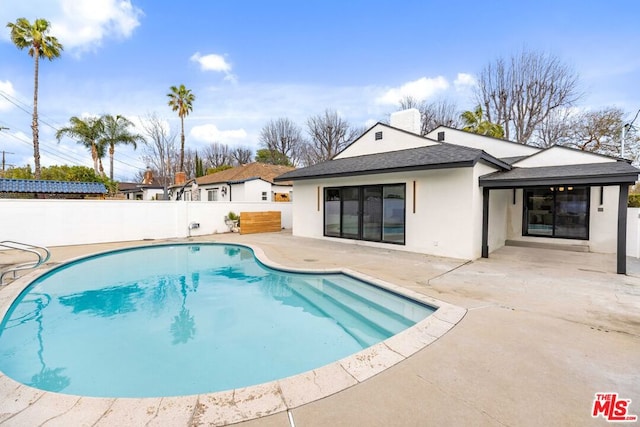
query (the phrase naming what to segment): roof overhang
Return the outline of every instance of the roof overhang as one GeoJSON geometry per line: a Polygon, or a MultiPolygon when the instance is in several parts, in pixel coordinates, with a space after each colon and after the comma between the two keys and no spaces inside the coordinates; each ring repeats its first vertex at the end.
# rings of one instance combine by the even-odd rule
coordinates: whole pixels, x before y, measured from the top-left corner
{"type": "Polygon", "coordinates": [[[484,188],[497,189],[505,189],[530,187],[566,185],[610,185],[633,184],[638,180],[640,170],[625,162],[609,162],[595,164],[556,166],[529,168],[515,168],[510,171],[492,173],[479,177],[479,185],[484,188]]]}
{"type": "Polygon", "coordinates": [[[277,177],[273,180],[277,182],[284,181],[293,181],[317,179],[347,177],[379,174],[398,173],[425,170],[444,169],[457,168],[472,167],[477,162],[471,161],[463,161],[461,162],[456,162],[437,164],[396,167],[376,169],[370,169],[358,171],[351,171],[302,176],[303,177],[286,177],[283,179],[277,177]]]}

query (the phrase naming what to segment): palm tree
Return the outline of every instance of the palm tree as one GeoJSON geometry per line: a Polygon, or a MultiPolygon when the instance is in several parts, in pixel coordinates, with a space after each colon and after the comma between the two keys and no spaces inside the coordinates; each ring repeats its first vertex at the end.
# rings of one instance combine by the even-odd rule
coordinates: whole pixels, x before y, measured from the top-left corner
{"type": "Polygon", "coordinates": [[[128,127],[133,126],[133,123],[123,116],[119,115],[114,116],[110,115],[104,115],[101,119],[103,126],[103,133],[99,140],[99,145],[105,146],[109,146],[110,172],[109,177],[112,182],[113,180],[113,170],[115,147],[118,144],[131,144],[135,150],[137,147],[137,142],[145,141],[142,135],[131,133],[128,127]]]}
{"type": "Polygon", "coordinates": [[[34,58],[35,69],[34,76],[34,95],[32,125],[35,171],[35,179],[40,179],[41,170],[40,165],[39,138],[37,105],[38,107],[38,91],[39,57],[45,57],[51,61],[60,56],[63,47],[54,36],[48,35],[50,23],[44,19],[36,19],[32,25],[26,18],[18,18],[15,23],[8,23],[7,27],[11,29],[11,41],[20,49],[28,48],[28,54],[34,58]]]}
{"type": "Polygon", "coordinates": [[[180,172],[184,171],[184,147],[185,143],[184,126],[184,117],[188,115],[192,110],[193,108],[192,104],[195,99],[195,95],[182,84],[178,87],[174,86],[170,87],[171,92],[167,96],[171,99],[167,104],[171,107],[173,111],[177,111],[181,121],[181,140],[180,163],[180,172]]]}
{"type": "Polygon", "coordinates": [[[101,159],[104,155],[104,144],[99,143],[99,139],[103,136],[104,130],[104,125],[101,118],[93,117],[82,119],[74,116],[70,118],[70,125],[59,129],[56,133],[56,137],[59,143],[61,138],[65,135],[76,140],[90,150],[96,174],[104,176],[104,171],[101,164],[101,159]]]}
{"type": "Polygon", "coordinates": [[[481,106],[479,104],[474,111],[465,111],[460,116],[464,123],[462,130],[469,132],[497,138],[504,138],[504,130],[502,126],[498,124],[495,124],[483,119],[484,113],[481,106]]]}

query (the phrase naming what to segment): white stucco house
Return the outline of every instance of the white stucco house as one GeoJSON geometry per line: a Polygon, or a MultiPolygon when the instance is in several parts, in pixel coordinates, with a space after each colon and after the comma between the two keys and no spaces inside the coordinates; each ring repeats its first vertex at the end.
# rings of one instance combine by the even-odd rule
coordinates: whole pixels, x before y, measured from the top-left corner
{"type": "Polygon", "coordinates": [[[485,257],[505,244],[556,246],[587,251],[618,254],[618,272],[626,273],[625,245],[628,187],[636,182],[640,170],[623,160],[558,146],[543,149],[444,127],[435,129],[424,137],[420,136],[420,115],[416,109],[391,114],[391,125],[377,123],[330,161],[291,171],[277,177],[275,181],[292,181],[296,196],[293,202],[293,235],[326,239],[346,239],[363,244],[462,259],[485,257]]]}
{"type": "Polygon", "coordinates": [[[286,182],[273,183],[274,178],[284,173],[296,169],[292,167],[255,162],[224,170],[188,181],[186,185],[172,186],[172,198],[175,199],[210,202],[228,202],[275,201],[287,202],[292,200],[292,182],[286,182]]]}

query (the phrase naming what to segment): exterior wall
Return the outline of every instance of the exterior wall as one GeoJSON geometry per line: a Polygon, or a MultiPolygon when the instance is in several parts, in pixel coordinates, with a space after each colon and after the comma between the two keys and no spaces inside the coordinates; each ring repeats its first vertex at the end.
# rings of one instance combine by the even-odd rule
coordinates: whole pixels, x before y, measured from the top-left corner
{"type": "Polygon", "coordinates": [[[356,141],[336,156],[335,159],[385,152],[395,151],[420,147],[439,144],[435,141],[432,141],[417,135],[405,132],[379,124],[378,124],[365,133],[356,141]],[[376,132],[382,132],[382,140],[375,140],[375,136],[376,132]]]}
{"type": "Polygon", "coordinates": [[[268,182],[261,179],[257,179],[253,180],[247,181],[244,184],[244,201],[262,201],[262,192],[266,192],[267,196],[267,201],[271,201],[272,197],[271,198],[272,187],[271,183],[268,182]]]}
{"type": "Polygon", "coordinates": [[[232,202],[242,201],[246,201],[245,188],[245,184],[247,183],[243,183],[239,184],[231,184],[229,187],[228,194],[229,200],[234,201],[232,202]]]}
{"type": "MultiPolygon", "coordinates": [[[[489,217],[488,240],[489,254],[505,245],[507,233],[507,218],[508,204],[512,199],[512,192],[509,190],[491,190],[489,197],[489,217]]],[[[477,185],[480,176],[493,172],[495,169],[489,166],[479,163],[474,167],[473,182],[474,189],[473,194],[473,201],[474,225],[472,238],[472,247],[473,259],[477,258],[481,256],[482,239],[483,189],[477,185]]]]}
{"type": "Polygon", "coordinates": [[[610,253],[616,253],[617,249],[617,234],[618,214],[619,186],[608,186],[603,188],[604,192],[603,197],[603,204],[599,205],[600,197],[600,187],[591,187],[590,214],[590,238],[589,243],[591,251],[595,252],[610,253]]]}
{"type": "Polygon", "coordinates": [[[437,139],[438,132],[445,132],[445,143],[447,143],[480,149],[497,158],[524,156],[528,156],[537,153],[541,149],[526,145],[479,135],[450,128],[438,127],[427,134],[426,136],[433,139],[437,139]]]}
{"type": "Polygon", "coordinates": [[[627,256],[631,256],[636,258],[640,258],[640,208],[628,208],[627,216],[627,256]]]}
{"type": "Polygon", "coordinates": [[[0,224],[2,224],[2,240],[10,240],[47,246],[56,246],[151,239],[179,238],[228,232],[228,228],[223,221],[230,210],[236,212],[281,211],[282,227],[289,229],[292,227],[292,204],[283,202],[277,203],[263,202],[203,203],[198,202],[106,200],[70,200],[0,199],[0,224]],[[195,222],[200,224],[199,228],[190,229],[189,225],[195,222]]]}
{"type": "Polygon", "coordinates": [[[162,200],[162,198],[164,194],[164,190],[162,189],[146,189],[143,193],[143,200],[162,200]],[[157,197],[160,196],[159,198],[157,197]]]}
{"type": "Polygon", "coordinates": [[[604,186],[603,204],[599,205],[600,197],[600,186],[593,186],[590,192],[590,211],[589,240],[522,236],[523,196],[523,189],[518,189],[516,195],[516,204],[509,203],[507,223],[507,239],[512,240],[551,243],[559,245],[588,245],[591,252],[610,253],[615,253],[617,249],[617,230],[618,198],[619,186],[604,186]]]}
{"type": "Polygon", "coordinates": [[[482,201],[481,191],[473,180],[474,176],[488,171],[476,171],[472,168],[458,168],[407,173],[385,174],[357,177],[296,181],[294,187],[296,201],[293,208],[293,233],[297,236],[319,238],[363,245],[396,249],[441,256],[465,259],[477,258],[480,254],[482,201]],[[324,187],[383,184],[395,184],[403,182],[406,186],[406,224],[406,244],[402,245],[323,237],[324,187]],[[415,180],[415,214],[413,190],[415,180]],[[476,212],[479,204],[480,212],[476,212]]]}
{"type": "Polygon", "coordinates": [[[208,190],[218,189],[218,198],[217,202],[229,202],[229,196],[230,198],[229,190],[230,190],[228,185],[221,183],[217,184],[207,184],[199,186],[200,190],[201,190],[200,195],[200,201],[208,202],[208,190]],[[222,193],[223,188],[226,189],[225,194],[222,193]]]}
{"type": "Polygon", "coordinates": [[[208,190],[218,189],[218,202],[229,202],[230,198],[234,202],[246,201],[257,202],[262,202],[262,191],[267,191],[267,201],[273,201],[273,193],[285,193],[290,194],[292,190],[292,186],[288,185],[275,185],[261,179],[257,179],[238,184],[234,184],[232,189],[229,185],[223,183],[217,184],[206,184],[199,187],[200,191],[200,201],[208,202],[208,190]],[[226,190],[226,194],[221,193],[224,187],[226,190]]]}
{"type": "Polygon", "coordinates": [[[513,164],[515,167],[533,167],[554,166],[580,164],[604,163],[609,162],[615,162],[617,159],[610,158],[595,154],[578,150],[571,149],[564,147],[552,147],[513,164]]]}
{"type": "MultiPolygon", "coordinates": [[[[504,246],[507,238],[508,220],[508,206],[512,201],[512,190],[492,190],[490,193],[489,220],[489,227],[488,244],[490,253],[504,246]]],[[[478,244],[479,248],[481,244],[481,235],[478,244]]]]}

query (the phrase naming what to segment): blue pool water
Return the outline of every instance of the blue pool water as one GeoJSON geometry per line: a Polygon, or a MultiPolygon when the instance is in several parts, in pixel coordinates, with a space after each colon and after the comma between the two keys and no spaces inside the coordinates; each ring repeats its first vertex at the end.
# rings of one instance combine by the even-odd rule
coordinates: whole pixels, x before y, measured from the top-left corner
{"type": "Polygon", "coordinates": [[[257,261],[250,249],[243,246],[211,244],[176,244],[123,250],[86,258],[60,267],[35,280],[13,304],[0,324],[0,371],[18,381],[44,390],[97,397],[151,397],[189,395],[226,390],[266,382],[304,372],[338,360],[392,336],[430,315],[434,309],[342,274],[308,274],[283,272],[269,268],[257,261]]]}

